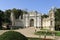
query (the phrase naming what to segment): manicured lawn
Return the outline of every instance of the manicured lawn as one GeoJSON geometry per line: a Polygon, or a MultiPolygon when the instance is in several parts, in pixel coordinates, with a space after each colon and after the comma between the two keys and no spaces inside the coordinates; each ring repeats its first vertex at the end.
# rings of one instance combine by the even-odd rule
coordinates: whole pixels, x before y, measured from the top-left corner
{"type": "Polygon", "coordinates": [[[60,36],[60,31],[56,31],[55,35],[58,36],[60,36]]]}
{"type": "Polygon", "coordinates": [[[54,32],[50,31],[45,32],[47,31],[38,31],[34,33],[37,35],[45,35],[46,34],[48,36],[52,36],[52,34],[55,34],[55,36],[60,36],[60,31],[52,31],[54,32]]]}
{"type": "Polygon", "coordinates": [[[49,36],[52,36],[52,33],[55,33],[51,31],[46,31],[48,32],[44,31],[38,31],[34,33],[37,35],[45,35],[45,34],[49,36]]]}

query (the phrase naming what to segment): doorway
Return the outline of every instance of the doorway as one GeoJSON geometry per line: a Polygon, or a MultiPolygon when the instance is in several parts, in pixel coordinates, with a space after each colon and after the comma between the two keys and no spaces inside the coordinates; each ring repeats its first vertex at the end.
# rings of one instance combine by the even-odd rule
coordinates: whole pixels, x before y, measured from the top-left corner
{"type": "Polygon", "coordinates": [[[33,27],[34,25],[34,19],[31,19],[30,22],[30,27],[33,27]]]}

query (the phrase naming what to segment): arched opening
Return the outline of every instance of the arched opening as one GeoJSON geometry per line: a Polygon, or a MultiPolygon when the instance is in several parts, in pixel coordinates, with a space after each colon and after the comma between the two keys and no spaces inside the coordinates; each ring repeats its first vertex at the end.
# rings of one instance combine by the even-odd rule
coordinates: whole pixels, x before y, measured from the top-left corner
{"type": "Polygon", "coordinates": [[[50,25],[52,26],[52,22],[54,21],[51,21],[50,25]]]}
{"type": "Polygon", "coordinates": [[[30,22],[30,27],[33,27],[34,25],[34,19],[31,19],[30,22]]]}

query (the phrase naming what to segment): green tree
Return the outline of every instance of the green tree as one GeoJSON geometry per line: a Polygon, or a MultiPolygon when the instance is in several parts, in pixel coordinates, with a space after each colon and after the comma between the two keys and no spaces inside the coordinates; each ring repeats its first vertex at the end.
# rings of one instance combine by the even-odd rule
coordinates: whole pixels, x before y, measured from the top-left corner
{"type": "Polygon", "coordinates": [[[4,17],[4,13],[1,9],[0,12],[0,29],[2,29],[2,24],[4,17]]]}
{"type": "Polygon", "coordinates": [[[4,22],[8,23],[12,22],[10,20],[11,10],[9,9],[5,11],[5,18],[4,22]]]}
{"type": "Polygon", "coordinates": [[[60,30],[60,9],[56,9],[55,16],[55,30],[60,30]]]}
{"type": "Polygon", "coordinates": [[[23,14],[27,14],[28,13],[27,10],[22,10],[22,15],[21,16],[23,19],[23,14]]]}
{"type": "Polygon", "coordinates": [[[49,16],[45,14],[41,16],[43,17],[41,18],[47,18],[49,16]]]}
{"type": "Polygon", "coordinates": [[[18,17],[21,16],[23,15],[23,13],[21,9],[17,9],[13,8],[12,11],[14,14],[16,19],[20,18],[18,17]]]}

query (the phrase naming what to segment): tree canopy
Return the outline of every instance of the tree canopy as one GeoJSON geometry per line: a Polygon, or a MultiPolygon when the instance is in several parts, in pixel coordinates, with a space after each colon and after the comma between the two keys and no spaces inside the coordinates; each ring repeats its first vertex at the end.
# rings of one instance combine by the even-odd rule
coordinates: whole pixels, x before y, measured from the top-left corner
{"type": "Polygon", "coordinates": [[[20,15],[22,20],[23,16],[23,13],[27,13],[28,12],[20,9],[12,8],[14,9],[9,9],[4,11],[0,10],[0,26],[2,26],[2,23],[6,23],[10,24],[11,22],[11,17],[10,19],[11,13],[12,12],[13,12],[16,20],[17,19],[18,19],[20,15]]]}
{"type": "Polygon", "coordinates": [[[41,16],[43,17],[41,18],[47,18],[49,16],[45,14],[41,16]]]}
{"type": "Polygon", "coordinates": [[[2,29],[2,23],[4,19],[4,15],[5,16],[3,11],[1,9],[0,12],[0,29],[2,29]]]}
{"type": "Polygon", "coordinates": [[[23,11],[21,9],[17,9],[13,8],[12,11],[14,14],[16,19],[20,18],[18,17],[21,16],[23,15],[23,11]]]}
{"type": "Polygon", "coordinates": [[[56,30],[60,30],[60,9],[56,9],[55,16],[55,28],[56,30]]]}

